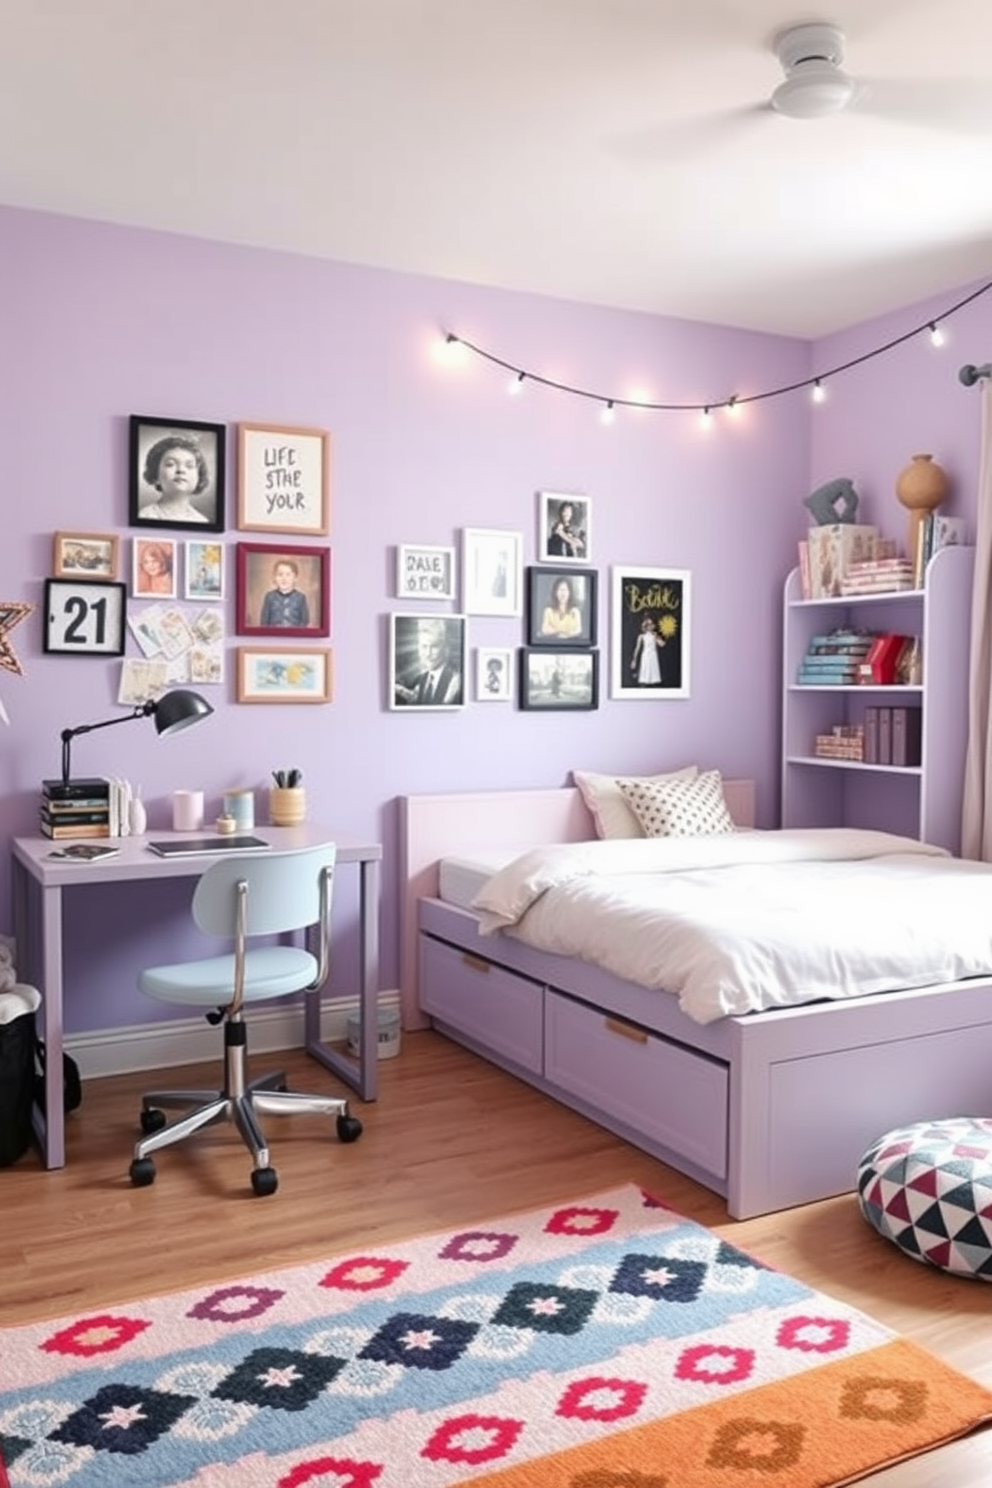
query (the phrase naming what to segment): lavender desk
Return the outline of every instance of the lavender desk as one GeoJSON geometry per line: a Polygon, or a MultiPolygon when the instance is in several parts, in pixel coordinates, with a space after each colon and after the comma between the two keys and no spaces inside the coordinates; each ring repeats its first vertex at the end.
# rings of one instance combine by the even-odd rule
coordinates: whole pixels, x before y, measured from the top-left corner
{"type": "MultiPolygon", "coordinates": [[[[163,859],[147,849],[147,836],[114,840],[120,853],[104,861],[77,863],[50,858],[53,843],[44,837],[23,837],[13,841],[13,913],[20,978],[38,988],[42,995],[41,1020],[49,1070],[61,1071],[63,1047],[63,892],[78,884],[126,882],[148,879],[198,877],[216,858],[163,859]]],[[[360,1052],[357,1060],[322,1043],[320,1036],[321,998],[312,996],[305,999],[305,1049],[358,1093],[362,1100],[373,1101],[377,1094],[377,1005],[379,970],[379,870],[382,846],[338,836],[328,828],[308,824],[289,828],[259,827],[253,832],[279,850],[333,842],[337,845],[337,863],[359,865],[360,973],[360,1052]]],[[[66,1165],[61,1079],[48,1080],[46,1108],[35,1110],[35,1127],[47,1169],[66,1165]]],[[[150,835],[156,840],[193,834],[154,831],[150,835]]]]}

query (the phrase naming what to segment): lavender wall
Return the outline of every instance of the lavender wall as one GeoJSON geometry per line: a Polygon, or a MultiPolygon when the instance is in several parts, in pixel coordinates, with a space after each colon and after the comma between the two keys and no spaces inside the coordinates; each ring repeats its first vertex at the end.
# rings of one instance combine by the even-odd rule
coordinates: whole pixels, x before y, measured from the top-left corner
{"type": "MultiPolygon", "coordinates": [[[[55,529],[120,531],[127,575],[127,415],[134,413],[228,423],[228,680],[210,693],[217,716],[191,732],[161,742],[143,723],[76,742],[76,773],[113,772],[141,783],[153,826],[166,826],[171,789],[202,785],[212,815],[224,788],[265,785],[272,767],[293,762],[305,771],[312,818],[384,842],[383,987],[397,984],[396,797],[409,792],[566,784],[571,767],[643,771],[693,760],[757,779],[761,823],[777,820],[780,585],[805,522],[800,503],[812,480],[844,471],[884,490],[922,436],[923,416],[947,390],[942,446],[966,472],[975,466],[975,403],[924,350],[871,364],[812,416],[803,393],[762,401],[703,436],[690,414],[624,414],[604,429],[589,402],[533,387],[519,400],[506,397],[504,375],[476,359],[454,371],[437,357],[441,328],[449,327],[515,363],[581,388],[696,403],[783,385],[809,375],[811,348],[795,341],[1,208],[3,357],[0,366],[0,435],[6,455],[0,598],[40,603],[55,529]],[[538,489],[583,491],[594,501],[594,566],[600,571],[603,696],[598,712],[536,715],[492,703],[420,717],[386,708],[387,613],[416,607],[393,597],[396,543],[458,544],[462,526],[518,528],[534,561],[538,489]],[[331,430],[334,700],[328,707],[239,707],[234,699],[233,511],[234,426],[238,419],[323,427],[331,430]],[[668,703],[608,700],[609,565],[687,567],[693,574],[692,698],[668,703]]],[[[35,831],[39,777],[57,772],[59,730],[115,712],[119,662],[43,656],[38,611],[11,636],[26,675],[0,674],[0,692],[13,724],[0,732],[0,837],[35,831]]],[[[92,888],[72,913],[68,1031],[118,1026],[160,1016],[133,993],[135,968],[162,954],[159,911],[182,933],[186,903],[135,889],[120,897],[92,888]]],[[[354,970],[354,894],[343,873],[338,884],[338,990],[347,990],[354,970]]],[[[520,645],[522,621],[471,619],[469,644],[520,645]]],[[[0,851],[0,927],[10,918],[6,855],[0,851]]]]}

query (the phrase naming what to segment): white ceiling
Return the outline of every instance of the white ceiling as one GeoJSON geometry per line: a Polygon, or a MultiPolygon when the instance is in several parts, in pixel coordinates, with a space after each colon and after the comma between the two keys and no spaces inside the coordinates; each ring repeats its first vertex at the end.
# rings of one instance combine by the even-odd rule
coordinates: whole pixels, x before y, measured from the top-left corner
{"type": "Polygon", "coordinates": [[[645,311],[812,338],[992,272],[992,3],[988,0],[831,0],[822,8],[797,0],[0,0],[0,202],[645,311]],[[818,121],[795,121],[758,108],[783,76],[770,44],[783,25],[810,20],[837,22],[847,35],[846,70],[870,83],[853,112],[818,121]]]}

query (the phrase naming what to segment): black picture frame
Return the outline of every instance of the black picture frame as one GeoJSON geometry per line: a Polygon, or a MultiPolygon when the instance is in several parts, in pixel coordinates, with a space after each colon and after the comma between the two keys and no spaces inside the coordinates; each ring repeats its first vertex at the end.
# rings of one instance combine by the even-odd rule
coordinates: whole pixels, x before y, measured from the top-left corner
{"type": "Polygon", "coordinates": [[[519,707],[526,711],[589,711],[597,709],[599,704],[599,651],[540,647],[536,648],[521,648],[519,655],[519,707]]]}
{"type": "Polygon", "coordinates": [[[187,419],[166,419],[142,415],[131,415],[129,422],[129,523],[132,527],[187,530],[194,532],[221,532],[225,530],[226,425],[187,419]],[[158,483],[159,465],[170,443],[193,456],[196,471],[187,475],[185,492],[178,491],[171,502],[159,500],[163,493],[158,483]]]}
{"type": "Polygon", "coordinates": [[[596,645],[597,638],[597,606],[598,588],[596,571],[567,565],[555,566],[528,566],[526,573],[526,645],[532,647],[540,647],[588,649],[596,645]],[[568,585],[569,594],[559,599],[560,588],[568,585]]]}
{"type": "Polygon", "coordinates": [[[122,656],[125,650],[126,620],[126,583],[49,578],[45,580],[43,642],[43,651],[47,654],[106,656],[122,656]]]}

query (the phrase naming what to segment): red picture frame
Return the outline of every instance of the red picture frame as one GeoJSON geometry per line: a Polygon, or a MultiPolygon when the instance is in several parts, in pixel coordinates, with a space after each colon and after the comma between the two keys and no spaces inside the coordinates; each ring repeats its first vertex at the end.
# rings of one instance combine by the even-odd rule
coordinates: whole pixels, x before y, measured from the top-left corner
{"type": "Polygon", "coordinates": [[[306,546],[270,543],[237,543],[236,548],[236,630],[238,634],[253,636],[316,638],[330,636],[331,593],[330,550],[329,546],[306,546]]]}

